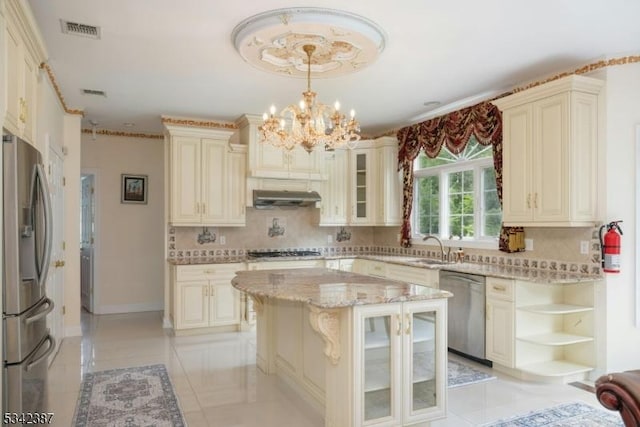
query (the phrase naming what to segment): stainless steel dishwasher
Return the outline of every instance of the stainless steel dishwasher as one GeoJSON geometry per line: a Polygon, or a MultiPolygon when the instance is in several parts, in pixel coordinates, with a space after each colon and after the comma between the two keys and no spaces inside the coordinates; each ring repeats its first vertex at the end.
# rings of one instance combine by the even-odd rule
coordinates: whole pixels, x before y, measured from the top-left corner
{"type": "Polygon", "coordinates": [[[453,352],[490,366],[492,365],[490,361],[486,360],[485,347],[485,319],[486,301],[485,276],[441,270],[439,271],[440,289],[453,293],[453,297],[448,299],[448,349],[453,352]]]}

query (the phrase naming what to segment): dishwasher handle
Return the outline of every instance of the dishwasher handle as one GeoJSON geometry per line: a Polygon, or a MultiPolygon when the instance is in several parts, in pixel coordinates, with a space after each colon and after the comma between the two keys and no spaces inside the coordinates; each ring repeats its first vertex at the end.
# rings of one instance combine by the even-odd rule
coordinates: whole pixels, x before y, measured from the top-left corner
{"type": "Polygon", "coordinates": [[[452,281],[459,281],[471,284],[485,285],[485,276],[472,275],[463,273],[449,272],[440,272],[440,281],[441,287],[443,282],[452,281]]]}

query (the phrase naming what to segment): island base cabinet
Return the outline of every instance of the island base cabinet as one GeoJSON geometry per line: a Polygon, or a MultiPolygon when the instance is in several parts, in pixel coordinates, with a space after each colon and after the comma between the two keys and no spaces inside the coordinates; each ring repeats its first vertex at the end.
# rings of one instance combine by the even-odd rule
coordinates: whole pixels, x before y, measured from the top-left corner
{"type": "Polygon", "coordinates": [[[445,417],[446,385],[446,305],[441,300],[424,301],[355,307],[353,311],[354,349],[353,361],[354,369],[354,426],[410,426],[445,417]]]}

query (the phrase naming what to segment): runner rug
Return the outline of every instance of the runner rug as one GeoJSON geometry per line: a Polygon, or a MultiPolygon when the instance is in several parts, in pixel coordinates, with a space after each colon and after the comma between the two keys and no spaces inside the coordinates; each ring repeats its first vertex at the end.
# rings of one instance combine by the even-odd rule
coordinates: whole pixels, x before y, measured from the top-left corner
{"type": "Polygon", "coordinates": [[[450,359],[448,362],[448,387],[450,388],[473,384],[496,379],[496,377],[467,365],[450,359]]]}
{"type": "Polygon", "coordinates": [[[161,427],[184,427],[185,423],[176,398],[165,365],[154,365],[120,369],[115,369],[85,374],[81,386],[73,426],[78,427],[135,426],[150,425],[161,427]]]}
{"type": "Polygon", "coordinates": [[[538,411],[531,412],[527,414],[513,417],[482,425],[484,427],[595,427],[624,427],[621,417],[616,413],[597,408],[580,402],[573,402],[575,403],[564,404],[538,411]]]}

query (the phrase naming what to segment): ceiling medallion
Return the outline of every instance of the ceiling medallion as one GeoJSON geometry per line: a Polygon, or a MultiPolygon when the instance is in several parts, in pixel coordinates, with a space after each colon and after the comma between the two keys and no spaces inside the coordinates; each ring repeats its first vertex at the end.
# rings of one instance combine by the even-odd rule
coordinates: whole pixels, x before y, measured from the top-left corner
{"type": "Polygon", "coordinates": [[[237,25],[232,32],[232,41],[236,49],[245,61],[262,70],[283,75],[303,78],[307,77],[307,55],[303,46],[313,45],[315,49],[310,71],[318,78],[329,78],[355,72],[373,63],[384,50],[386,39],[384,31],[372,21],[359,15],[337,10],[318,8],[285,8],[265,12],[246,19],[237,25]]]}
{"type": "Polygon", "coordinates": [[[236,49],[246,61],[262,70],[290,76],[307,78],[307,88],[300,103],[287,106],[277,115],[275,106],[271,107],[270,114],[263,114],[264,123],[259,129],[262,142],[287,150],[300,146],[310,153],[317,147],[332,149],[345,145],[352,149],[360,138],[360,129],[353,109],[348,118],[340,112],[340,105],[337,100],[333,108],[316,101],[316,93],[311,90],[311,74],[321,77],[333,77],[357,71],[373,62],[384,49],[386,38],[381,28],[371,21],[358,15],[330,9],[312,8],[289,8],[270,11],[248,18],[236,26],[232,33],[232,40],[236,49]]]}

